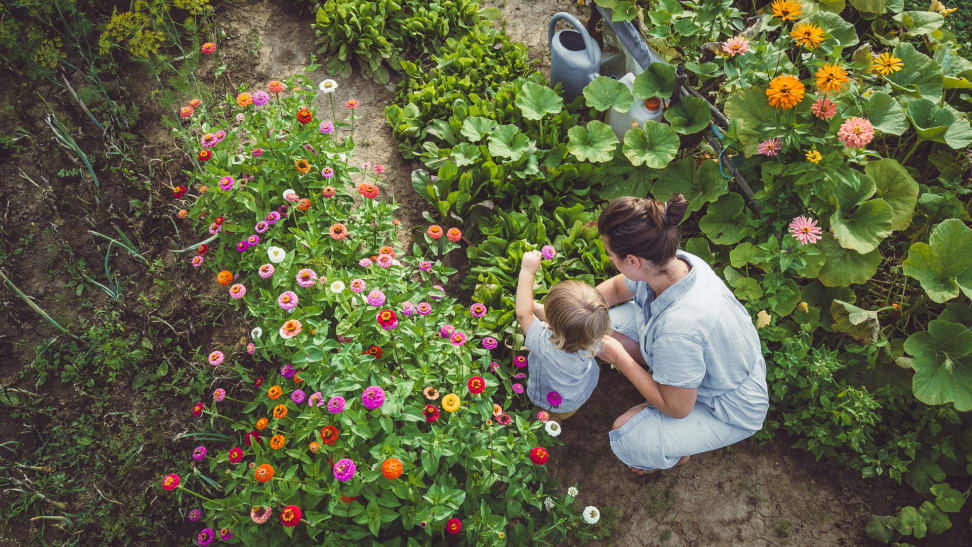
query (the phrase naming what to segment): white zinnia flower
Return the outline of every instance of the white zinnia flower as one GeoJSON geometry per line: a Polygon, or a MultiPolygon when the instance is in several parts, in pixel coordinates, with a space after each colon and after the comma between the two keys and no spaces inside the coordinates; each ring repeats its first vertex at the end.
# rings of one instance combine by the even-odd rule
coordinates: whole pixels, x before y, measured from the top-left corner
{"type": "Polygon", "coordinates": [[[319,90],[324,93],[327,94],[333,93],[337,88],[337,82],[331,79],[324,79],[319,85],[319,90]]]}
{"type": "Polygon", "coordinates": [[[567,491],[567,495],[571,497],[576,497],[579,493],[578,489],[574,486],[570,486],[567,491]]]}
{"type": "Polygon", "coordinates": [[[583,517],[586,523],[590,524],[594,524],[598,522],[600,517],[600,513],[597,507],[593,506],[586,506],[583,512],[583,517]]]}
{"type": "Polygon", "coordinates": [[[548,511],[552,510],[556,505],[556,504],[552,498],[548,496],[549,497],[546,497],[543,503],[544,508],[548,511]]]}
{"type": "Polygon", "coordinates": [[[291,189],[287,189],[283,191],[283,198],[286,200],[290,201],[292,200],[292,196],[296,196],[297,194],[295,190],[291,189]]]}
{"type": "Polygon", "coordinates": [[[279,263],[283,261],[286,257],[286,252],[282,248],[274,246],[270,246],[267,251],[269,260],[273,263],[279,263]]]}
{"type": "Polygon", "coordinates": [[[561,432],[561,426],[556,422],[551,420],[546,423],[545,428],[546,431],[550,436],[555,437],[559,436],[561,432]]]}
{"type": "Polygon", "coordinates": [[[255,328],[251,330],[251,338],[255,339],[259,339],[261,338],[263,333],[262,328],[258,327],[255,327],[255,328]]]}
{"type": "Polygon", "coordinates": [[[345,285],[343,281],[338,280],[331,282],[330,289],[333,293],[338,294],[342,293],[345,289],[345,285]]]}

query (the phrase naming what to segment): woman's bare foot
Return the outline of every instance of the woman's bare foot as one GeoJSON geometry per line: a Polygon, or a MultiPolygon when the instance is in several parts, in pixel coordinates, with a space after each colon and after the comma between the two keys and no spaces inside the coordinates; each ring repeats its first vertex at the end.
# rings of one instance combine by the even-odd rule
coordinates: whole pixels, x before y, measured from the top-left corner
{"type": "MultiPolygon", "coordinates": [[[[643,469],[639,469],[632,467],[628,468],[637,475],[641,476],[659,471],[658,469],[647,470],[643,469]]],[[[691,456],[682,456],[678,461],[673,467],[677,466],[684,463],[689,460],[691,456]]]]}

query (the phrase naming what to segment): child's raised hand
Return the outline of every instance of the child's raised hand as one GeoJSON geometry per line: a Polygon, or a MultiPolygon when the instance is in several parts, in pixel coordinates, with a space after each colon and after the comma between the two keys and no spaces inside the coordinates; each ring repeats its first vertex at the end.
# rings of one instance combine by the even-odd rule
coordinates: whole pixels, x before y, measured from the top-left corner
{"type": "Polygon", "coordinates": [[[542,255],[540,251],[534,250],[526,252],[523,256],[521,264],[521,271],[534,275],[541,265],[542,255]]]}

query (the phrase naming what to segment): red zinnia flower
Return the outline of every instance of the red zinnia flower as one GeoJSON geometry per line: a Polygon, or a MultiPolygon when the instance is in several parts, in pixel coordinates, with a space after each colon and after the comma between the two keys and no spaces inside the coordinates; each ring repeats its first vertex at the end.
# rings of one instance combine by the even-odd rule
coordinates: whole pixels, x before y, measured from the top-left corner
{"type": "Polygon", "coordinates": [[[377,320],[380,325],[387,330],[387,329],[394,328],[397,323],[397,315],[393,310],[389,309],[385,309],[380,312],[377,316],[377,320]]]}
{"type": "Polygon", "coordinates": [[[179,475],[173,473],[173,474],[166,475],[163,479],[163,487],[166,491],[170,491],[175,489],[179,485],[180,481],[179,475]]]}
{"type": "Polygon", "coordinates": [[[333,425],[328,425],[320,430],[320,435],[322,443],[326,445],[333,445],[337,440],[339,435],[339,431],[337,427],[333,425]]]}
{"type": "Polygon", "coordinates": [[[184,185],[180,185],[173,188],[173,197],[178,199],[183,197],[187,193],[187,189],[184,185]]]}
{"type": "Polygon", "coordinates": [[[468,380],[467,385],[468,389],[471,394],[478,394],[484,391],[485,387],[485,381],[482,377],[478,376],[474,376],[468,380]]]}
{"type": "Polygon", "coordinates": [[[441,238],[443,234],[443,230],[441,226],[437,225],[431,225],[427,230],[427,235],[433,239],[437,239],[441,238]]]}
{"type": "Polygon", "coordinates": [[[363,355],[367,354],[368,355],[372,355],[375,359],[379,359],[382,355],[382,347],[375,345],[370,345],[366,350],[362,352],[363,355]]]}
{"type": "Polygon", "coordinates": [[[283,525],[292,527],[297,525],[300,521],[302,516],[301,510],[295,505],[290,505],[285,507],[281,513],[281,522],[283,525]]]}
{"type": "Polygon", "coordinates": [[[456,518],[451,518],[447,521],[446,528],[447,532],[453,535],[455,535],[459,533],[462,527],[460,519],[456,518]]]}
{"type": "Polygon", "coordinates": [[[201,415],[205,407],[204,403],[202,402],[196,402],[193,408],[193,416],[198,417],[201,415]]]}
{"type": "Polygon", "coordinates": [[[536,447],[531,450],[529,454],[531,459],[535,464],[540,465],[545,464],[548,459],[549,455],[545,449],[541,447],[536,447]]]}
{"type": "Polygon", "coordinates": [[[199,161],[202,162],[208,161],[212,157],[212,153],[209,149],[204,149],[199,151],[198,156],[197,156],[199,161]]]}
{"type": "Polygon", "coordinates": [[[218,225],[222,225],[225,221],[225,217],[223,216],[218,216],[214,218],[214,223],[218,225]]]}
{"type": "Polygon", "coordinates": [[[357,500],[357,496],[350,497],[342,495],[340,499],[341,501],[346,503],[350,503],[356,500],[357,500]]]}
{"type": "Polygon", "coordinates": [[[233,447],[229,452],[228,456],[228,460],[232,463],[238,463],[242,461],[243,455],[243,451],[238,447],[233,447]]]}
{"type": "Polygon", "coordinates": [[[306,198],[303,198],[298,201],[297,209],[301,211],[304,211],[310,208],[311,204],[310,200],[306,198]]]}
{"type": "Polygon", "coordinates": [[[358,193],[366,198],[377,198],[379,191],[375,185],[367,183],[363,183],[358,186],[358,193]]]}
{"type": "Polygon", "coordinates": [[[448,230],[446,234],[448,239],[452,242],[456,242],[460,241],[462,236],[461,232],[458,228],[454,227],[448,230]]]}
{"type": "Polygon", "coordinates": [[[427,422],[435,422],[439,418],[440,412],[437,407],[429,404],[427,404],[423,412],[427,422]]]}
{"type": "Polygon", "coordinates": [[[207,244],[201,244],[197,249],[197,254],[201,255],[205,255],[208,251],[209,248],[207,244]]]}
{"type": "Polygon", "coordinates": [[[245,434],[244,441],[247,446],[251,446],[253,440],[262,445],[261,436],[260,431],[253,430],[245,434]]]}
{"type": "Polygon", "coordinates": [[[313,117],[311,112],[305,108],[301,108],[297,114],[297,118],[300,123],[305,124],[309,123],[313,117]]]}

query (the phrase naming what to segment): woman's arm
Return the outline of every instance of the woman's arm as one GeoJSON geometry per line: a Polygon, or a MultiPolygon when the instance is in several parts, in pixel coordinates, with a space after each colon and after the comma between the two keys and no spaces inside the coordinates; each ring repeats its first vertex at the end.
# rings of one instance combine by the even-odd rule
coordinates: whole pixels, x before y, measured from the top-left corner
{"type": "Polygon", "coordinates": [[[619,274],[597,285],[596,289],[604,298],[609,308],[628,301],[635,297],[634,293],[629,290],[625,283],[625,279],[623,274],[619,274]]]}
{"type": "Polygon", "coordinates": [[[660,384],[654,380],[652,374],[637,363],[618,341],[609,336],[602,339],[602,349],[599,355],[602,359],[612,363],[635,387],[645,398],[647,402],[669,416],[678,419],[688,416],[694,406],[697,396],[697,388],[681,388],[660,384]]]}

